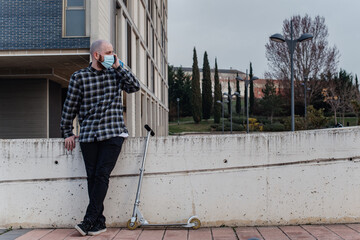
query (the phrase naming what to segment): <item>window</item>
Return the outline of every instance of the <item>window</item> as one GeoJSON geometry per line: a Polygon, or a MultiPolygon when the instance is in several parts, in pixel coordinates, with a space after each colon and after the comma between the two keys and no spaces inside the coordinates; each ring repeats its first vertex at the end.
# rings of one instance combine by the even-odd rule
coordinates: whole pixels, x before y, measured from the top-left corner
{"type": "Polygon", "coordinates": [[[85,22],[86,22],[85,0],[64,0],[64,16],[63,14],[64,22],[63,20],[64,28],[64,36],[69,37],[75,37],[86,36],[86,26],[85,22]]]}
{"type": "Polygon", "coordinates": [[[127,19],[127,64],[131,69],[132,65],[132,52],[131,44],[132,38],[131,40],[132,30],[129,22],[127,19]]]}
{"type": "Polygon", "coordinates": [[[152,82],[151,89],[154,94],[155,92],[155,68],[153,62],[151,62],[151,78],[152,82]]]}

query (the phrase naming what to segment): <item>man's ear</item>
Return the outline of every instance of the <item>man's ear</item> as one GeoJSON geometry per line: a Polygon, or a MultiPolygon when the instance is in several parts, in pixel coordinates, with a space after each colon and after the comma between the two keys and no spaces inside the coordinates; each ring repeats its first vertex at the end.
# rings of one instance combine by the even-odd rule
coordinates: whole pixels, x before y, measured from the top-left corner
{"type": "Polygon", "coordinates": [[[101,56],[98,52],[94,52],[94,55],[93,55],[95,59],[95,60],[100,61],[101,59],[100,60],[101,56]]]}

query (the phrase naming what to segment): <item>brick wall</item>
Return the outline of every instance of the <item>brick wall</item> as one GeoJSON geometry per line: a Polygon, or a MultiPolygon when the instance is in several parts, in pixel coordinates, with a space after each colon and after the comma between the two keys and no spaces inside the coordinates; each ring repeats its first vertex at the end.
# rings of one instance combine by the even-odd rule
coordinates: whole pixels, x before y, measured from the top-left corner
{"type": "Polygon", "coordinates": [[[50,49],[64,49],[89,48],[90,42],[89,37],[75,38],[62,38],[62,0],[1,0],[0,5],[1,14],[0,15],[0,50],[50,49]]]}

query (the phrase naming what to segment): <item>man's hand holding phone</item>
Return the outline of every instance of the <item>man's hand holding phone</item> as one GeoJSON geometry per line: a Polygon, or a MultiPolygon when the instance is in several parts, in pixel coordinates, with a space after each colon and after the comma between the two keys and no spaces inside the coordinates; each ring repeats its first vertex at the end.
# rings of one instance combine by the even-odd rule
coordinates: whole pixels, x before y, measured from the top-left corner
{"type": "Polygon", "coordinates": [[[115,53],[114,55],[114,63],[112,67],[116,69],[116,68],[120,67],[118,66],[124,67],[124,63],[118,59],[117,55],[115,53]]]}

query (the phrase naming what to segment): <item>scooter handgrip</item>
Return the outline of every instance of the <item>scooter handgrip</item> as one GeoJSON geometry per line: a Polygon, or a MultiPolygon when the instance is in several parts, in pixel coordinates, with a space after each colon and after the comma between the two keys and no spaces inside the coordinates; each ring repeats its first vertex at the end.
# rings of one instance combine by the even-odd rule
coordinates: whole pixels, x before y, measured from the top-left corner
{"type": "Polygon", "coordinates": [[[147,131],[150,131],[151,136],[154,136],[155,134],[153,130],[146,124],[144,127],[147,131]]]}

